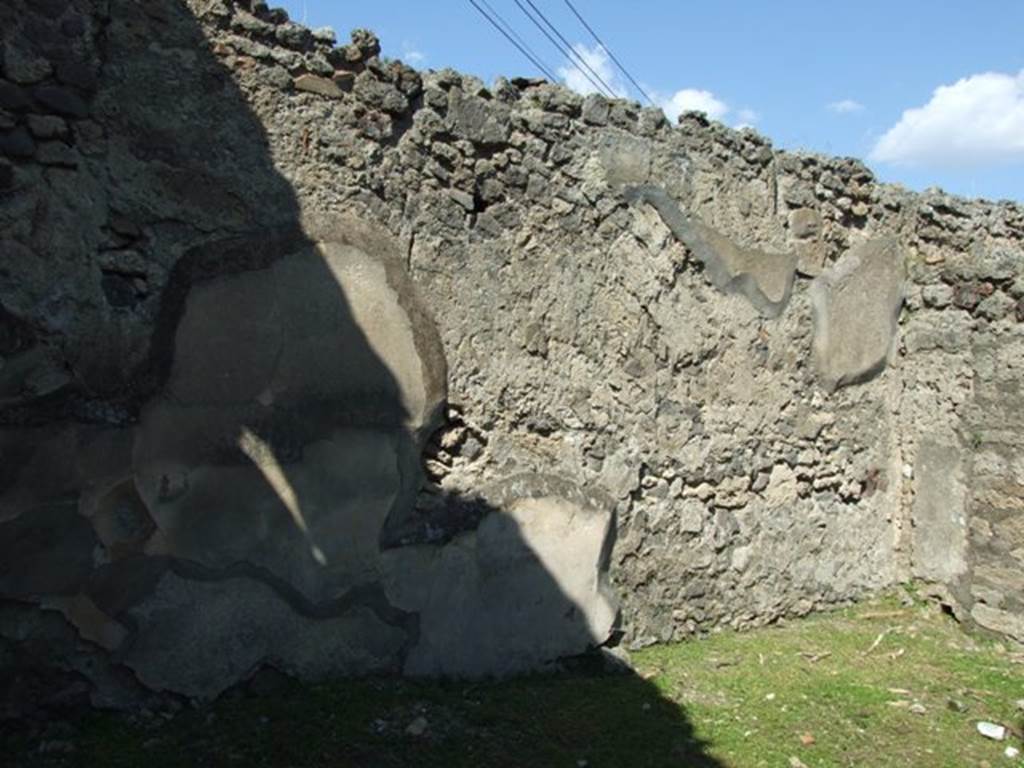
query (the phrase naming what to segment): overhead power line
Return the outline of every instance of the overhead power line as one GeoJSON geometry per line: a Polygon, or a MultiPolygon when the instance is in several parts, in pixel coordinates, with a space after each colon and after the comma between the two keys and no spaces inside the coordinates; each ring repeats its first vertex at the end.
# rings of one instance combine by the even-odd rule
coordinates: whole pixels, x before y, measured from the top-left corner
{"type": "Polygon", "coordinates": [[[611,98],[614,98],[614,93],[605,91],[597,81],[574,61],[573,54],[566,50],[545,28],[538,19],[533,16],[520,0],[515,0],[516,4],[530,20],[568,61],[574,67],[587,79],[596,90],[611,98]]]}
{"type": "Polygon", "coordinates": [[[533,55],[511,35],[474,0],[467,1],[482,15],[515,47],[546,77],[554,83],[557,79],[544,65],[538,58],[533,55]]]}
{"type": "Polygon", "coordinates": [[[580,63],[604,87],[608,95],[612,97],[616,96],[615,90],[605,81],[575,49],[572,45],[544,15],[532,0],[525,0],[530,6],[580,63]]]}
{"type": "Polygon", "coordinates": [[[543,60],[516,31],[487,0],[480,0],[484,7],[494,16],[513,38],[521,44],[523,48],[527,52],[538,62],[543,65],[542,70],[547,77],[553,82],[557,81],[557,78],[551,71],[543,60]]]}
{"type": "Polygon", "coordinates": [[[610,49],[600,38],[575,7],[570,0],[563,0],[575,16],[591,35],[594,39],[609,56],[616,65],[625,75],[633,85],[647,100],[653,106],[655,106],[655,102],[644,90],[624,66],[620,62],[610,49]]]}

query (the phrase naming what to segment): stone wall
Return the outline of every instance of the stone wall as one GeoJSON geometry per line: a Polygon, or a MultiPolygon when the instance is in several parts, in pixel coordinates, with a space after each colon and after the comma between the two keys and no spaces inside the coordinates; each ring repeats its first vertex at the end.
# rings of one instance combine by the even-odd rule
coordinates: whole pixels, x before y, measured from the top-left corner
{"type": "Polygon", "coordinates": [[[751,130],[735,132],[690,113],[671,126],[661,112],[524,79],[484,84],[451,71],[421,73],[380,57],[376,38],[359,30],[340,48],[329,30],[307,30],[259,3],[206,0],[33,0],[0,7],[0,453],[0,668],[13,670],[4,706],[85,696],[102,705],[127,705],[154,693],[209,697],[271,666],[302,677],[383,672],[476,675],[522,670],[608,642],[641,645],[725,627],[750,627],[919,577],[964,619],[1024,641],[1024,464],[1020,459],[1024,349],[1024,209],[880,185],[859,161],[780,152],[751,130]]]}

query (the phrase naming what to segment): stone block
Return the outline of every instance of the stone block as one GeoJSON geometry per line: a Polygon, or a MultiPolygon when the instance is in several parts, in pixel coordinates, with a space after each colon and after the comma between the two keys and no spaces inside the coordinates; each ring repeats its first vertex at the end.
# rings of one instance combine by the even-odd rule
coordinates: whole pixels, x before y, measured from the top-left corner
{"type": "Polygon", "coordinates": [[[920,444],[913,472],[915,493],[912,511],[912,566],[914,575],[919,578],[941,583],[952,583],[967,571],[967,551],[968,533],[966,504],[967,487],[960,447],[951,443],[941,443],[926,437],[920,444]]]}
{"type": "Polygon", "coordinates": [[[651,170],[651,147],[649,141],[621,131],[609,130],[601,137],[597,150],[597,155],[605,173],[605,180],[608,185],[614,187],[618,186],[644,184],[648,181],[651,170]]]}
{"type": "Polygon", "coordinates": [[[970,616],[979,625],[989,630],[1012,638],[1018,642],[1024,643],[1024,619],[1021,615],[1004,610],[979,602],[971,608],[970,616]]]}
{"type": "Polygon", "coordinates": [[[332,79],[310,74],[304,74],[295,78],[293,82],[294,87],[298,90],[316,94],[330,98],[341,98],[343,95],[343,91],[332,79]]]}
{"type": "Polygon", "coordinates": [[[801,240],[816,238],[820,233],[821,227],[821,218],[817,211],[807,208],[800,208],[790,212],[788,221],[790,232],[794,238],[801,240]]]}
{"type": "Polygon", "coordinates": [[[813,347],[815,366],[824,387],[831,389],[868,380],[884,369],[897,331],[898,316],[904,296],[905,268],[903,253],[894,239],[874,239],[851,248],[830,269],[814,280],[810,288],[815,327],[813,347]]]}
{"type": "Polygon", "coordinates": [[[401,609],[419,613],[420,634],[405,663],[405,672],[412,675],[497,676],[541,668],[558,657],[579,654],[606,641],[618,613],[606,581],[612,538],[611,501],[587,495],[554,478],[523,476],[507,480],[499,487],[483,494],[491,510],[476,530],[462,535],[442,548],[408,547],[385,553],[385,588],[390,601],[401,609]]]}

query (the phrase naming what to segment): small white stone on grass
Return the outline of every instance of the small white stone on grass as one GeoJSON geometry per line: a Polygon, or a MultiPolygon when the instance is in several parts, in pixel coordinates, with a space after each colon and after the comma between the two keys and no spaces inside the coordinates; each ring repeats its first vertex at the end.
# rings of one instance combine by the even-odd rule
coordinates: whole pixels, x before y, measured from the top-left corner
{"type": "Polygon", "coordinates": [[[410,723],[405,730],[406,734],[416,737],[422,736],[426,731],[428,726],[428,722],[425,717],[419,716],[410,723]]]}
{"type": "Polygon", "coordinates": [[[1006,733],[1006,728],[998,724],[985,721],[981,721],[977,723],[977,730],[981,735],[994,740],[1001,741],[1005,739],[1006,733]]]}

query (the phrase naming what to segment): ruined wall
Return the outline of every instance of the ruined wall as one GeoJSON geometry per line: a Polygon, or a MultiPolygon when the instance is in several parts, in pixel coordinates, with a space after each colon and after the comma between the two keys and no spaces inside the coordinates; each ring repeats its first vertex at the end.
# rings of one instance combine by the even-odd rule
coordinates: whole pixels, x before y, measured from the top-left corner
{"type": "Polygon", "coordinates": [[[1020,375],[1024,366],[1024,212],[1017,206],[914,194],[878,183],[860,162],[774,151],[764,138],[687,115],[674,127],[659,112],[526,79],[484,84],[450,71],[422,73],[380,58],[376,39],[362,31],[338,48],[329,30],[309,31],[260,5],[210,1],[48,0],[1,7],[0,143],[0,666],[17,670],[17,686],[118,705],[157,691],[208,697],[270,665],[301,676],[379,672],[482,674],[521,670],[617,637],[634,646],[805,612],[916,576],[929,582],[965,618],[1022,640],[1024,529],[1020,375]]]}

